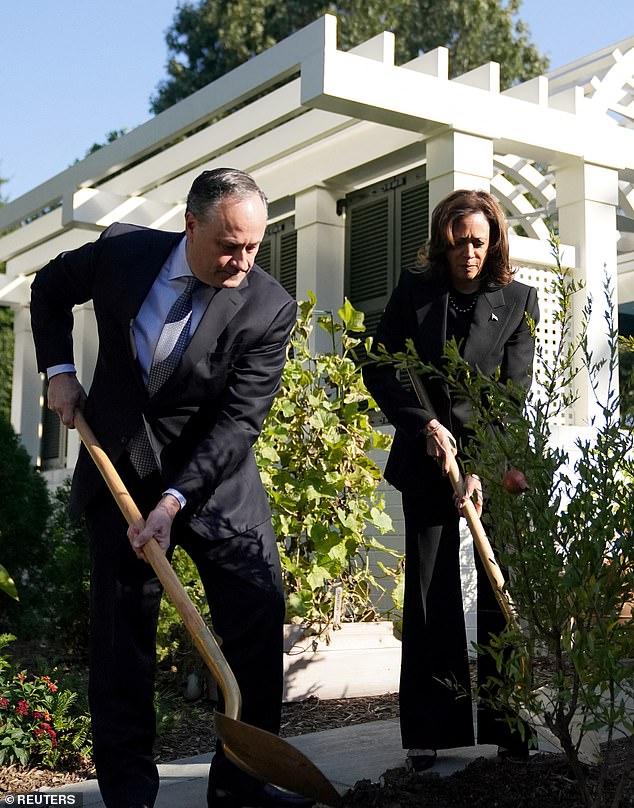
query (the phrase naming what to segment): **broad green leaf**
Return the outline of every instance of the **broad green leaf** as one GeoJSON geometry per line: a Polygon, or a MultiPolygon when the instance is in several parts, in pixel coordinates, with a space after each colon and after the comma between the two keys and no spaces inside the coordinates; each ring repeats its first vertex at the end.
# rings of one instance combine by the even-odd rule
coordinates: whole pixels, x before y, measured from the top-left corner
{"type": "Polygon", "coordinates": [[[306,577],[306,579],[313,591],[323,586],[330,578],[330,572],[323,567],[315,566],[306,577]]]}
{"type": "Polygon", "coordinates": [[[16,601],[19,600],[17,589],[15,583],[4,566],[0,565],[0,589],[3,591],[16,601]]]}
{"type": "Polygon", "coordinates": [[[364,316],[363,312],[356,310],[346,297],[343,307],[338,310],[338,313],[348,331],[358,332],[362,332],[365,330],[364,321],[364,316]]]}

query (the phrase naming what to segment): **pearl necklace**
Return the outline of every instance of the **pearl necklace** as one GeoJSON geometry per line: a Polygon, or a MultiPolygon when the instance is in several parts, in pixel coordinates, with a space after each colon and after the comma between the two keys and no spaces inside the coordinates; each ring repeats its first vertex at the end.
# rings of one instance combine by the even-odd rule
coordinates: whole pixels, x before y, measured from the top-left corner
{"type": "Polygon", "coordinates": [[[475,306],[477,302],[479,295],[477,294],[474,295],[472,301],[466,306],[459,306],[451,293],[449,293],[449,301],[452,306],[458,313],[465,314],[470,312],[475,306]]]}

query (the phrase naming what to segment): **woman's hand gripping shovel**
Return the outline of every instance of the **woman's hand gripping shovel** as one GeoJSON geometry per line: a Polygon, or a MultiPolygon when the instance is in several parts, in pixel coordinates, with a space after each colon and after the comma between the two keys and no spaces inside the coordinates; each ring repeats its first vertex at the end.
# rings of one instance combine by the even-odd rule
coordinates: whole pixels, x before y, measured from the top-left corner
{"type": "MultiPolygon", "coordinates": [[[[502,612],[509,627],[518,626],[518,617],[515,605],[505,586],[505,580],[474,504],[471,500],[467,498],[461,512],[467,523],[477,551],[502,612]]],[[[522,719],[532,726],[537,734],[562,751],[561,742],[546,725],[535,715],[521,708],[519,714],[522,719]]],[[[579,750],[580,759],[589,764],[595,764],[599,757],[598,735],[594,732],[586,732],[583,736],[579,750]]],[[[448,476],[455,494],[459,500],[463,500],[465,492],[464,484],[455,456],[451,460],[448,476]]],[[[408,370],[412,385],[420,403],[427,411],[434,411],[422,381],[413,371],[408,370]]],[[[535,695],[546,703],[550,701],[547,688],[540,688],[535,695]]]]}
{"type": "MultiPolygon", "coordinates": [[[[276,735],[240,721],[241,697],[237,682],[214,636],[196,609],[156,541],[152,538],[143,548],[144,554],[179,613],[202,658],[220,687],[225,702],[225,713],[215,712],[214,721],[217,735],[222,742],[228,758],[244,771],[260,780],[303,795],[332,806],[340,804],[340,796],[331,783],[317,767],[297,749],[276,735]]],[[[129,525],[137,523],[142,516],[113,465],[99,444],[81,412],[75,411],[74,425],[114,497],[117,504],[129,525]]]]}

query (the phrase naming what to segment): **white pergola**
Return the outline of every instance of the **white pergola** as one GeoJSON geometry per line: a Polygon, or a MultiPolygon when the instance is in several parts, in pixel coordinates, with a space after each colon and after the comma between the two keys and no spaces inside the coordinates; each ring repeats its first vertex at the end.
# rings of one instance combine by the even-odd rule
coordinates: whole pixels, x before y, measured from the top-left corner
{"type": "MultiPolygon", "coordinates": [[[[394,36],[386,32],[345,53],[336,48],[336,18],[327,15],[0,209],[0,261],[7,261],[7,274],[0,277],[0,303],[15,308],[15,365],[11,421],[35,460],[39,453],[42,384],[35,367],[28,315],[29,280],[56,253],[82,245],[113,221],[123,220],[163,229],[181,230],[186,194],[193,178],[204,169],[230,164],[252,173],[270,199],[272,219],[294,213],[297,236],[297,293],[299,299],[314,290],[320,308],[338,310],[344,295],[345,216],[339,215],[336,201],[349,192],[423,164],[429,184],[430,208],[452,188],[490,188],[510,214],[512,259],[531,282],[545,283],[536,279],[553,262],[544,215],[557,219],[565,262],[586,285],[584,294],[603,304],[605,278],[611,283],[611,307],[634,301],[634,36],[553,73],[500,92],[498,63],[488,63],[455,79],[448,79],[449,52],[442,47],[401,66],[394,66],[394,36]]],[[[75,333],[76,357],[80,378],[89,383],[96,352],[96,335],[90,305],[77,311],[75,333]]],[[[599,413],[588,388],[583,390],[565,428],[583,428],[599,413]]],[[[590,325],[590,342],[598,359],[608,350],[601,304],[590,325]]],[[[78,446],[74,437],[69,443],[67,465],[73,466],[78,446]]]]}

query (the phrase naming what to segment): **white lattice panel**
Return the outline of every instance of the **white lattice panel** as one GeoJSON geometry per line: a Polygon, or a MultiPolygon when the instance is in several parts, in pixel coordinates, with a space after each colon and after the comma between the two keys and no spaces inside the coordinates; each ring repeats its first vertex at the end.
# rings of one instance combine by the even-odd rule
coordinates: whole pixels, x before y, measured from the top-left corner
{"type": "MultiPolygon", "coordinates": [[[[536,355],[534,371],[535,377],[533,392],[538,396],[540,384],[543,378],[543,371],[544,365],[550,366],[557,359],[556,354],[560,346],[560,325],[555,318],[557,303],[556,297],[552,293],[553,275],[552,270],[544,267],[535,267],[528,266],[519,268],[516,276],[518,280],[533,286],[537,289],[540,313],[540,321],[537,327],[536,335],[538,348],[536,355]]],[[[574,409],[568,408],[553,419],[552,426],[574,426],[574,409]]]]}

